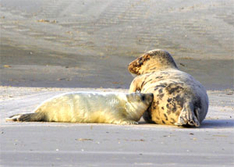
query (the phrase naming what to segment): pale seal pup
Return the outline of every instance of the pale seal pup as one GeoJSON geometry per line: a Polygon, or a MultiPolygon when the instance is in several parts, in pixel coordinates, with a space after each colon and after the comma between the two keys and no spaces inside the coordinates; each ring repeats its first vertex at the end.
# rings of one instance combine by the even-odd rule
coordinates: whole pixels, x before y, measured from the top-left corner
{"type": "Polygon", "coordinates": [[[166,51],[157,49],[148,52],[142,55],[138,58],[129,64],[128,69],[130,73],[137,75],[132,82],[130,86],[129,93],[139,91],[142,93],[154,93],[154,99],[151,106],[148,111],[144,113],[143,117],[146,122],[150,122],[160,124],[176,125],[191,126],[199,127],[201,123],[205,118],[208,111],[208,97],[205,89],[200,82],[196,80],[190,75],[186,73],[179,70],[174,60],[170,54],[166,51]]]}
{"type": "Polygon", "coordinates": [[[98,93],[90,92],[77,92],[75,93],[68,93],[56,96],[44,102],[35,109],[34,113],[18,114],[10,117],[5,120],[8,121],[26,121],[28,122],[33,121],[56,122],[61,122],[84,123],[99,123],[122,124],[137,124],[137,122],[150,105],[153,99],[153,93],[142,94],[144,93],[106,93],[102,92],[98,93]]]}

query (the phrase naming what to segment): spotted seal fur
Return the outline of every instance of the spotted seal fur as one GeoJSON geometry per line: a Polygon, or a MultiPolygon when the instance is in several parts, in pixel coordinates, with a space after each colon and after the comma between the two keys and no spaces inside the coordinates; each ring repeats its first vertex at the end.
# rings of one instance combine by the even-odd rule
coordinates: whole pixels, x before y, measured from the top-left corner
{"type": "Polygon", "coordinates": [[[128,69],[131,74],[137,75],[132,82],[130,86],[129,92],[135,92],[139,91],[142,93],[154,93],[154,99],[150,108],[144,113],[143,117],[146,122],[150,122],[160,124],[175,125],[192,126],[199,127],[201,123],[205,118],[208,111],[208,105],[209,103],[207,94],[205,89],[200,82],[196,80],[190,75],[186,73],[179,70],[173,58],[168,52],[164,50],[157,49],[148,52],[142,55],[138,58],[129,64],[128,69]]]}

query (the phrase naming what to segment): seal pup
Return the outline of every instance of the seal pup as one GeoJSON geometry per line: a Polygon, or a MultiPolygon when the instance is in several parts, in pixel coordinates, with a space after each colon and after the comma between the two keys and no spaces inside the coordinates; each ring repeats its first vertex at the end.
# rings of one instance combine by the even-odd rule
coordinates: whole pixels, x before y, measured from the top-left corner
{"type": "Polygon", "coordinates": [[[106,93],[102,92],[98,93],[90,92],[78,92],[74,93],[68,93],[56,96],[44,102],[36,108],[33,113],[20,114],[14,115],[6,119],[6,121],[24,121],[28,122],[33,121],[56,122],[86,123],[99,123],[122,124],[137,124],[143,114],[147,109],[150,105],[153,99],[153,93],[147,93],[146,94],[140,93],[106,93]]]}
{"type": "Polygon", "coordinates": [[[133,61],[129,64],[128,69],[131,74],[137,75],[132,82],[130,86],[129,93],[138,91],[142,93],[154,93],[154,99],[152,103],[150,108],[144,113],[143,117],[146,122],[161,124],[175,125],[192,126],[199,127],[201,123],[205,118],[208,111],[208,97],[205,89],[200,82],[196,80],[190,75],[186,73],[179,70],[173,58],[167,51],[158,49],[149,51],[133,61]]]}

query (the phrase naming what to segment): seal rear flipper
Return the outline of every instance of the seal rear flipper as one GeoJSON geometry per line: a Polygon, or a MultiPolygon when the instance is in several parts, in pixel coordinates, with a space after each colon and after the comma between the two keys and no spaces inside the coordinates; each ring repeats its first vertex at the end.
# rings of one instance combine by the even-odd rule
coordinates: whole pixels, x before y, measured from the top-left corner
{"type": "Polygon", "coordinates": [[[4,119],[7,121],[17,121],[18,119],[22,114],[15,114],[17,115],[13,115],[8,118],[4,119]]]}
{"type": "Polygon", "coordinates": [[[45,118],[45,114],[43,113],[36,112],[36,113],[20,114],[13,115],[8,118],[6,118],[6,121],[16,121],[29,122],[33,122],[46,121],[45,118]]]}
{"type": "Polygon", "coordinates": [[[198,127],[200,126],[199,117],[198,119],[199,115],[198,114],[199,112],[196,108],[195,111],[193,105],[189,104],[188,106],[188,104],[184,104],[184,106],[178,118],[177,124],[176,122],[175,125],[180,126],[193,126],[198,127]]]}

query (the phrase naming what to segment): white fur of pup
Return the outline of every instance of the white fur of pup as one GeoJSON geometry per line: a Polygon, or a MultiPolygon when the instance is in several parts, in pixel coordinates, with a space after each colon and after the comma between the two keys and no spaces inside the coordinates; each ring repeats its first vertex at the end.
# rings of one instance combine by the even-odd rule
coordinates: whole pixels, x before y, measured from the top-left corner
{"type": "Polygon", "coordinates": [[[6,121],[26,121],[28,122],[33,121],[56,122],[61,122],[84,123],[100,123],[123,124],[137,124],[137,123],[143,114],[149,107],[153,99],[153,94],[149,93],[144,94],[142,93],[117,93],[95,92],[76,92],[72,93],[68,93],[57,96],[47,100],[37,107],[33,113],[24,114],[20,114],[14,115],[6,119],[6,121]]]}

